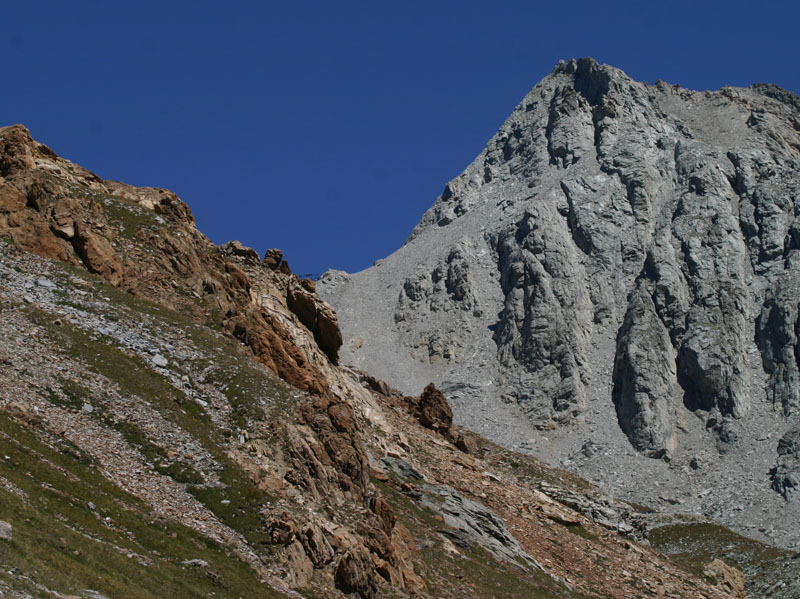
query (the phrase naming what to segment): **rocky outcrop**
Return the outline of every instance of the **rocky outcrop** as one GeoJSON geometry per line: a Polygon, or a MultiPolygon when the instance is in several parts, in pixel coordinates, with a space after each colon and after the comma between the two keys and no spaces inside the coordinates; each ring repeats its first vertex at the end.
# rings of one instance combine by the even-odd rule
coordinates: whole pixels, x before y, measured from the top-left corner
{"type": "Polygon", "coordinates": [[[614,381],[613,396],[620,426],[637,449],[650,452],[661,457],[666,457],[676,446],[674,423],[675,419],[673,398],[677,395],[673,350],[667,330],[658,316],[650,294],[639,288],[632,293],[625,320],[618,334],[618,351],[614,367],[614,381]]]}
{"type": "Polygon", "coordinates": [[[563,220],[551,214],[542,218],[535,212],[526,212],[518,222],[490,241],[497,254],[501,288],[505,297],[493,337],[498,349],[498,361],[508,367],[522,366],[521,388],[511,393],[518,403],[522,404],[534,422],[546,425],[553,420],[566,421],[580,414],[585,406],[585,369],[589,322],[589,298],[587,289],[577,282],[584,278],[573,246],[567,242],[566,229],[557,225],[563,220]],[[548,226],[544,222],[552,222],[555,226],[548,226]]]}
{"type": "Polygon", "coordinates": [[[800,490],[800,429],[795,429],[786,433],[779,441],[777,448],[778,457],[776,466],[770,470],[773,488],[788,500],[797,498],[795,492],[800,490]]]}
{"type": "Polygon", "coordinates": [[[768,398],[774,406],[779,407],[788,416],[796,412],[800,406],[800,375],[798,371],[798,330],[800,326],[798,319],[798,286],[796,276],[779,281],[776,287],[767,290],[761,312],[756,321],[756,338],[760,348],[764,369],[770,376],[768,391],[768,398]]]}
{"type": "Polygon", "coordinates": [[[449,435],[452,422],[452,411],[444,395],[432,383],[425,387],[425,388],[413,407],[416,416],[421,424],[427,428],[432,429],[445,436],[449,435]]]}
{"type": "Polygon", "coordinates": [[[705,566],[703,570],[703,575],[711,579],[712,583],[727,593],[735,599],[746,599],[745,582],[744,576],[741,571],[728,565],[723,561],[719,559],[714,559],[705,566]]]}
{"type": "Polygon", "coordinates": [[[335,364],[341,336],[335,312],[315,295],[314,289],[294,276],[279,251],[270,249],[262,263],[257,252],[234,241],[218,249],[196,229],[190,209],[174,194],[164,189],[138,188],[105,180],[61,158],[33,140],[22,125],[0,128],[0,177],[0,235],[8,235],[18,247],[49,257],[79,264],[118,287],[204,319],[211,313],[222,326],[244,341],[265,365],[295,386],[321,395],[326,389],[318,354],[335,364]],[[292,312],[313,338],[312,344],[298,344],[283,316],[276,316],[275,305],[292,312]]]}
{"type": "MultiPolygon", "coordinates": [[[[190,209],[171,192],[104,181],[37,144],[23,126],[0,128],[0,235],[18,248],[80,266],[116,287],[238,338],[253,358],[300,391],[308,393],[291,418],[284,415],[270,423],[285,441],[281,481],[268,477],[271,489],[290,487],[309,502],[362,505],[366,516],[349,522],[346,536],[332,534],[333,522],[299,523],[289,517],[277,517],[265,508],[266,526],[275,543],[285,548],[288,581],[303,588],[319,577],[334,578],[365,597],[373,596],[381,575],[397,588],[420,586],[408,564],[403,543],[396,549],[389,539],[393,529],[392,507],[378,497],[370,481],[362,427],[350,401],[363,390],[334,367],[341,338],[335,311],[316,296],[313,282],[293,276],[279,250],[270,250],[262,261],[256,251],[235,241],[217,247],[196,230],[190,209]],[[372,513],[368,506],[374,505],[379,513],[372,513]]],[[[258,464],[243,456],[244,467],[259,481],[263,478],[258,464]]],[[[171,361],[158,354],[147,358],[156,368],[169,369],[171,361]]],[[[262,443],[252,445],[255,455],[275,454],[262,443]]],[[[250,434],[242,430],[234,437],[247,444],[250,434]]],[[[239,416],[239,425],[260,426],[239,416]]],[[[247,402],[265,401],[252,396],[247,402]]]]}
{"type": "MultiPolygon", "coordinates": [[[[448,185],[397,252],[357,274],[329,273],[318,282],[319,293],[338,309],[344,335],[343,360],[368,371],[408,394],[431,380],[449,396],[455,420],[508,446],[522,446],[618,485],[613,474],[631,451],[664,461],[665,471],[702,512],[714,503],[696,496],[695,485],[704,485],[712,470],[687,466],[698,454],[711,455],[724,471],[731,464],[756,495],[774,485],[765,472],[776,457],[767,432],[796,429],[800,399],[798,312],[800,228],[800,101],[791,93],[767,84],[698,93],[659,81],[653,85],[635,82],[618,70],[588,58],[561,63],[525,97],[471,165],[448,185]],[[572,460],[586,439],[606,444],[601,473],[594,459],[572,460]],[[691,480],[676,481],[686,465],[691,480]],[[537,442],[539,431],[547,431],[547,443],[537,442]]],[[[639,502],[660,501],[646,466],[637,466],[631,492],[639,502]]]]}
{"type": "Polygon", "coordinates": [[[358,548],[349,551],[342,557],[336,569],[335,578],[336,586],[346,594],[355,593],[363,599],[371,599],[377,595],[377,585],[368,552],[362,548],[358,548]]]}
{"type": "Polygon", "coordinates": [[[526,554],[500,517],[484,506],[463,496],[454,490],[445,486],[425,486],[426,492],[437,499],[422,502],[426,507],[441,515],[447,528],[441,531],[457,545],[467,550],[474,543],[501,559],[516,565],[535,566],[534,560],[526,554]]]}
{"type": "Polygon", "coordinates": [[[331,307],[320,300],[314,293],[313,282],[304,280],[299,283],[293,283],[289,288],[287,296],[287,306],[312,333],[317,343],[322,350],[334,365],[338,360],[338,351],[342,344],[342,338],[336,314],[331,307]]]}

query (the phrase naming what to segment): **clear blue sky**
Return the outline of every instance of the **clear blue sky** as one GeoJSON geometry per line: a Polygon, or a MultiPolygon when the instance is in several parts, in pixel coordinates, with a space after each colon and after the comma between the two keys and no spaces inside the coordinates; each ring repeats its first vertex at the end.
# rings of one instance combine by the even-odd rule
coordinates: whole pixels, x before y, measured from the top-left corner
{"type": "Polygon", "coordinates": [[[260,251],[281,247],[296,273],[318,273],[330,268],[358,271],[397,248],[446,184],[473,159],[526,92],[564,58],[588,56],[621,68],[638,81],[661,79],[699,90],[769,81],[800,93],[799,9],[794,2],[632,2],[472,2],[348,2],[80,2],[9,2],[2,8],[0,124],[25,123],[38,141],[105,178],[172,189],[191,206],[201,230],[219,244],[235,238],[260,251]]]}

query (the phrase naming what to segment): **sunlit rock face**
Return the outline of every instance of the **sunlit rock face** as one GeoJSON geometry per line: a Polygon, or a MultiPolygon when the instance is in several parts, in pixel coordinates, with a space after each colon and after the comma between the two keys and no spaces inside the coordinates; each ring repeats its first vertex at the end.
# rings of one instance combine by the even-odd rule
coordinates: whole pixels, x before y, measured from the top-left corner
{"type": "Polygon", "coordinates": [[[660,82],[650,85],[633,81],[621,71],[588,59],[561,63],[525,97],[471,165],[449,184],[398,251],[361,273],[328,272],[317,285],[321,295],[337,309],[344,334],[343,358],[409,392],[432,380],[451,400],[456,420],[509,446],[525,448],[642,500],[658,500],[650,480],[661,480],[700,512],[733,519],[726,502],[712,493],[699,498],[696,485],[724,486],[725,475],[741,479],[745,513],[753,496],[775,501],[768,472],[776,463],[777,439],[798,426],[798,316],[800,264],[800,98],[767,83],[704,93],[660,82]],[[586,457],[580,450],[589,441],[605,448],[586,457]]]}

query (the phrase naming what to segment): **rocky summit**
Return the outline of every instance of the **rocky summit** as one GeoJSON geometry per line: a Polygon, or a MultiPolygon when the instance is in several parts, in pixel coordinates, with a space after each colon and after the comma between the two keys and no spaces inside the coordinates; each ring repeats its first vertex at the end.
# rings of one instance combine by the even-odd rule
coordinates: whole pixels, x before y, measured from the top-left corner
{"type": "MultiPolygon", "coordinates": [[[[709,117],[667,116],[690,100],[714,115],[716,96],[635,84],[616,71],[585,61],[560,65],[531,95],[468,173],[451,184],[400,253],[363,275],[328,274],[321,283],[297,277],[277,248],[260,253],[235,241],[217,246],[198,231],[188,205],[171,192],[104,180],[35,141],[21,124],[0,129],[0,595],[11,599],[265,597],[601,599],[799,597],[800,565],[788,525],[798,474],[798,438],[792,431],[794,365],[787,355],[797,312],[789,309],[792,242],[782,262],[736,261],[751,254],[791,184],[789,163],[757,162],[776,171],[773,183],[749,171],[734,176],[737,198],[751,197],[757,235],[739,244],[703,219],[725,204],[708,145],[692,139],[690,127],[713,127],[709,117]],[[674,184],[701,173],[680,201],[704,214],[659,227],[674,202],[647,162],[656,154],[666,174],[686,147],[674,184]],[[650,124],[663,128],[663,148],[630,145],[650,124]],[[603,487],[530,455],[532,448],[574,470],[593,473],[603,487]],[[763,383],[783,377],[767,399],[755,393],[760,355],[763,383]],[[718,524],[730,520],[748,534],[747,522],[758,522],[764,543],[718,524]],[[644,484],[647,501],[631,502],[630,477],[644,484]],[[763,314],[754,325],[750,311],[762,292],[763,314]],[[461,427],[465,421],[501,443],[461,427]],[[342,307],[338,316],[318,290],[342,307]],[[691,400],[678,401],[693,380],[691,400]],[[724,379],[729,401],[715,385],[724,379]],[[688,314],[678,331],[679,308],[688,314]],[[366,333],[352,334],[360,319],[366,333]],[[429,255],[403,254],[422,247],[429,255]]],[[[752,145],[794,114],[793,97],[774,88],[726,92],[731,135],[739,135],[737,110],[753,103],[752,145]]],[[[763,151],[773,158],[789,139],[773,133],[763,151]]],[[[741,170],[756,165],[741,149],[741,170]]]]}
{"type": "Polygon", "coordinates": [[[527,94],[467,170],[449,183],[400,249],[361,273],[328,272],[317,285],[318,292],[337,309],[344,336],[343,359],[409,393],[432,380],[450,400],[456,422],[504,445],[568,468],[627,500],[710,517],[746,534],[790,548],[800,548],[800,455],[797,448],[800,431],[800,319],[800,98],[769,83],[702,93],[659,81],[652,85],[633,81],[621,71],[586,58],[561,63],[527,94]]]}

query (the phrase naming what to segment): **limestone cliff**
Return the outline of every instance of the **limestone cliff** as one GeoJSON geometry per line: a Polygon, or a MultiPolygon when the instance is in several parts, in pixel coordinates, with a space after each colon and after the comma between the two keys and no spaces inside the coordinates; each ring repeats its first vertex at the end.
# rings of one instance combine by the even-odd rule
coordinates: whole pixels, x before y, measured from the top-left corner
{"type": "MultiPolygon", "coordinates": [[[[652,503],[665,495],[653,482],[671,488],[672,500],[751,531],[766,530],[790,546],[800,542],[792,523],[800,512],[785,475],[774,483],[791,501],[771,495],[769,469],[777,464],[778,438],[798,428],[798,274],[800,270],[800,99],[771,84],[698,93],[659,81],[653,85],[633,81],[621,71],[586,59],[561,63],[525,97],[471,165],[447,186],[400,250],[361,273],[328,272],[317,285],[322,296],[336,307],[343,327],[344,359],[405,390],[432,379],[452,399],[456,421],[503,443],[568,466],[629,497],[652,503]],[[588,441],[605,447],[588,458],[581,450],[588,441]]],[[[787,455],[782,452],[777,472],[787,472],[787,455]]]]}

